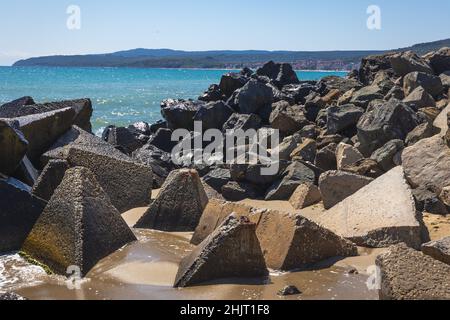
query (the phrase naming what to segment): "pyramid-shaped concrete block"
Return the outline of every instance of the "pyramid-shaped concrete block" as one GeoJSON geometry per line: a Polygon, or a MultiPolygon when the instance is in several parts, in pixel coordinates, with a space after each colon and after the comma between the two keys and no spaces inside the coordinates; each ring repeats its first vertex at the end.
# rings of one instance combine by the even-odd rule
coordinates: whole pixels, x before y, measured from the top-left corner
{"type": "Polygon", "coordinates": [[[4,119],[0,119],[0,173],[4,174],[9,175],[13,174],[19,165],[21,161],[24,157],[27,151],[28,143],[24,136],[18,129],[18,122],[11,121],[4,119]]]}
{"type": "Polygon", "coordinates": [[[68,267],[73,266],[79,267],[83,276],[100,260],[129,243],[137,239],[111,202],[108,196],[99,184],[91,171],[81,166],[67,170],[63,180],[54,193],[24,244],[22,250],[34,259],[46,265],[56,273],[65,275],[68,267]]]}
{"type": "Polygon", "coordinates": [[[256,224],[250,222],[247,218],[234,215],[230,215],[219,228],[206,239],[188,256],[181,262],[175,282],[175,287],[186,287],[200,284],[209,281],[230,278],[255,278],[268,276],[268,272],[263,255],[256,233],[256,224]]]}
{"type": "Polygon", "coordinates": [[[198,174],[196,170],[183,169],[172,172],[166,180],[160,191],[158,198],[152,203],[150,207],[134,227],[139,228],[152,229],[173,232],[187,232],[194,231],[198,224],[204,210],[208,202],[208,198],[205,191],[198,174]]]}
{"type": "Polygon", "coordinates": [[[33,194],[47,201],[50,200],[55,190],[59,185],[63,179],[66,171],[69,169],[69,165],[67,161],[63,160],[51,160],[46,166],[43,170],[41,174],[34,185],[32,191],[33,194]]]}
{"type": "Polygon", "coordinates": [[[402,167],[396,167],[329,210],[321,214],[313,214],[310,218],[325,227],[361,246],[378,247],[386,247],[403,242],[414,248],[420,248],[421,242],[421,226],[416,217],[416,209],[414,199],[410,187],[406,181],[402,167]]]}

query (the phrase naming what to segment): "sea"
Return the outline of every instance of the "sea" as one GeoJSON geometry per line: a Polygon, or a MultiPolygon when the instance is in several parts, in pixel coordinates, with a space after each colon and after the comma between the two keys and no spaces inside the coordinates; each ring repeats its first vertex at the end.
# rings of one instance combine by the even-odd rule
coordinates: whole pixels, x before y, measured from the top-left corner
{"type": "MultiPolygon", "coordinates": [[[[99,135],[107,125],[127,126],[136,122],[143,121],[151,123],[161,119],[160,102],[165,99],[172,98],[195,99],[213,83],[219,83],[222,75],[231,71],[229,70],[189,69],[155,69],[121,68],[76,68],[54,67],[0,67],[0,105],[23,96],[32,96],[37,103],[80,98],[89,98],[93,101],[94,113],[92,119],[93,131],[99,135]]],[[[347,72],[309,71],[297,71],[300,80],[316,80],[329,75],[345,76],[347,72]]]]}

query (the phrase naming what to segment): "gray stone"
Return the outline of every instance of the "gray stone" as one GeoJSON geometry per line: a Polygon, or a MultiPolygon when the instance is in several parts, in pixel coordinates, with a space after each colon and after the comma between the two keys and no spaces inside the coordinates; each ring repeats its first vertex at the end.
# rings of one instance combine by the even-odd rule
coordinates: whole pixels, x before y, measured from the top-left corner
{"type": "Polygon", "coordinates": [[[193,170],[182,169],[171,172],[161,189],[159,195],[135,226],[137,228],[153,229],[172,232],[189,232],[195,230],[201,217],[202,213],[208,202],[208,198],[203,187],[197,171],[193,170]]]}
{"type": "Polygon", "coordinates": [[[202,122],[202,126],[203,130],[214,129],[218,129],[222,130],[223,126],[228,120],[232,115],[234,111],[226,104],[222,100],[217,102],[211,102],[206,105],[201,107],[195,115],[194,117],[194,121],[202,122]]]}
{"type": "Polygon", "coordinates": [[[295,210],[303,209],[318,203],[322,200],[322,196],[318,187],[312,184],[303,184],[299,186],[291,197],[289,201],[295,210]]]}
{"type": "Polygon", "coordinates": [[[366,108],[370,101],[378,99],[383,99],[384,95],[382,89],[376,85],[372,85],[370,86],[364,87],[354,93],[350,102],[351,103],[360,107],[366,108]]]}
{"type": "Polygon", "coordinates": [[[295,161],[297,161],[301,160],[313,163],[316,157],[317,151],[317,145],[316,141],[312,139],[307,138],[303,140],[303,142],[299,144],[295,150],[291,153],[290,158],[295,161]]]}
{"type": "Polygon", "coordinates": [[[450,71],[450,48],[448,47],[444,47],[435,52],[429,57],[430,63],[432,67],[436,74],[440,74],[447,71],[450,71]]]}
{"type": "Polygon", "coordinates": [[[390,62],[395,73],[399,76],[404,76],[409,73],[418,71],[419,72],[423,72],[429,74],[433,74],[434,72],[429,64],[426,60],[419,57],[411,51],[407,51],[409,52],[404,52],[396,54],[390,57],[390,62]]]}
{"type": "Polygon", "coordinates": [[[327,130],[328,134],[334,134],[339,133],[349,128],[355,127],[361,117],[364,113],[364,110],[352,104],[330,107],[327,112],[327,130]]]}
{"type": "Polygon", "coordinates": [[[222,187],[226,185],[231,179],[231,173],[229,169],[217,168],[208,173],[207,175],[203,177],[203,181],[220,193],[222,189],[222,187]]]}
{"type": "Polygon", "coordinates": [[[231,278],[256,278],[267,277],[269,273],[265,263],[263,254],[256,233],[256,224],[250,222],[248,218],[231,215],[225,220],[223,224],[206,239],[188,256],[181,261],[175,282],[174,287],[187,287],[215,280],[231,278]]]}
{"type": "Polygon", "coordinates": [[[270,112],[267,114],[267,109],[268,110],[271,110],[271,106],[273,101],[273,95],[272,91],[269,87],[262,83],[255,80],[250,80],[238,93],[235,102],[238,106],[241,113],[246,114],[257,114],[264,118],[265,118],[266,113],[268,118],[270,116],[270,112]]]}
{"type": "Polygon", "coordinates": [[[222,194],[225,199],[229,201],[240,201],[246,199],[254,199],[258,198],[258,193],[255,187],[250,184],[246,183],[230,181],[226,185],[222,187],[222,194]]]}
{"type": "Polygon", "coordinates": [[[224,133],[227,133],[227,131],[231,131],[231,133],[237,130],[241,130],[246,131],[250,129],[254,129],[256,130],[260,128],[261,126],[261,118],[258,116],[254,114],[247,115],[234,113],[227,121],[224,125],[223,128],[224,133]]]}
{"type": "Polygon", "coordinates": [[[443,239],[435,241],[430,242],[422,245],[422,252],[427,255],[448,265],[450,265],[450,237],[448,237],[443,239]]]}
{"type": "Polygon", "coordinates": [[[42,212],[46,204],[45,201],[34,196],[30,192],[30,187],[15,179],[5,177],[0,174],[0,252],[5,252],[16,251],[20,249],[24,241],[42,212]]]}
{"type": "Polygon", "coordinates": [[[66,172],[69,168],[68,162],[64,160],[51,160],[46,166],[43,170],[41,174],[36,182],[33,187],[32,192],[35,196],[39,197],[47,201],[49,201],[57,187],[59,186],[63,179],[66,172]]]}
{"type": "Polygon", "coordinates": [[[358,149],[350,145],[344,143],[340,143],[337,147],[336,151],[336,155],[337,169],[340,170],[345,167],[353,164],[365,158],[364,157],[361,153],[360,153],[358,149]]]}
{"type": "Polygon", "coordinates": [[[235,91],[243,87],[249,80],[247,77],[239,73],[227,73],[221,77],[221,80],[219,86],[220,90],[226,97],[227,98],[231,96],[235,91]]]}
{"type": "Polygon", "coordinates": [[[366,177],[346,172],[340,171],[328,171],[320,176],[319,183],[319,188],[322,195],[324,206],[327,209],[331,208],[356,192],[373,181],[373,179],[366,177]]]}
{"type": "Polygon", "coordinates": [[[169,129],[173,130],[180,129],[186,129],[192,131],[194,128],[194,122],[193,118],[199,109],[206,103],[202,101],[182,100],[178,100],[168,99],[161,102],[161,112],[164,118],[167,122],[169,129]]]}
{"type": "Polygon", "coordinates": [[[5,174],[10,175],[15,172],[21,161],[27,152],[28,142],[18,128],[18,123],[6,120],[0,119],[0,172],[5,174]]]}
{"type": "Polygon", "coordinates": [[[337,144],[335,143],[331,143],[317,152],[316,158],[315,161],[315,165],[319,168],[325,171],[334,170],[338,169],[337,168],[337,161],[336,156],[337,144]]]}
{"type": "Polygon", "coordinates": [[[376,259],[376,265],[381,269],[381,282],[380,299],[385,300],[450,300],[450,266],[412,249],[402,244],[390,248],[388,252],[381,255],[376,259]]]}
{"type": "Polygon", "coordinates": [[[137,239],[119,213],[112,204],[108,196],[97,182],[93,173],[85,168],[78,167],[68,170],[62,182],[55,192],[24,243],[22,251],[34,259],[49,267],[53,272],[63,275],[67,275],[67,267],[72,266],[78,266],[84,277],[99,261],[125,245],[137,239]]]}
{"type": "Polygon", "coordinates": [[[415,89],[420,86],[424,88],[424,90],[430,94],[431,96],[436,97],[443,93],[444,88],[443,88],[441,80],[438,76],[421,72],[413,72],[406,75],[403,80],[403,84],[405,95],[408,96],[415,89]]]}
{"type": "Polygon", "coordinates": [[[411,190],[404,176],[402,167],[397,167],[375,180],[335,206],[321,214],[308,215],[309,218],[339,235],[350,240],[359,246],[380,247],[385,247],[403,242],[418,249],[422,243],[421,232],[421,225],[417,219],[415,205],[411,190]]]}
{"type": "Polygon", "coordinates": [[[285,101],[281,101],[272,105],[272,112],[269,121],[272,128],[277,129],[284,135],[291,135],[302,129],[302,128],[310,123],[306,118],[303,111],[301,107],[297,105],[291,106],[285,101]]]}
{"type": "Polygon", "coordinates": [[[432,96],[427,92],[422,88],[424,87],[419,86],[412,91],[403,101],[405,103],[412,108],[416,110],[427,107],[435,107],[436,103],[432,96]]]}
{"type": "Polygon", "coordinates": [[[387,142],[384,146],[377,150],[372,154],[371,159],[377,161],[380,167],[387,172],[397,166],[394,162],[394,157],[400,152],[404,149],[404,142],[401,140],[392,140],[387,142]]]}

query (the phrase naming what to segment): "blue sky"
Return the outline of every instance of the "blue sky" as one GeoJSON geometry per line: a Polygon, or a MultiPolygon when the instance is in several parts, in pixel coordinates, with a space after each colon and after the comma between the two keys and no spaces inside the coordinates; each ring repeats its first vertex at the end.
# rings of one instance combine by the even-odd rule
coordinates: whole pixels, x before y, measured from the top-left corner
{"type": "Polygon", "coordinates": [[[57,0],[16,0],[0,2],[0,65],[8,65],[19,59],[34,56],[57,54],[101,53],[141,47],[148,48],[168,48],[190,50],[228,49],[311,50],[386,49],[402,47],[421,42],[433,41],[450,37],[450,25],[449,20],[450,0],[317,0],[313,1],[299,0],[194,0],[190,1],[182,0],[57,0]],[[81,7],[81,30],[72,31],[66,29],[67,7],[72,4],[81,7]],[[370,30],[366,27],[367,15],[366,10],[369,5],[377,5],[381,8],[382,30],[370,30]]]}

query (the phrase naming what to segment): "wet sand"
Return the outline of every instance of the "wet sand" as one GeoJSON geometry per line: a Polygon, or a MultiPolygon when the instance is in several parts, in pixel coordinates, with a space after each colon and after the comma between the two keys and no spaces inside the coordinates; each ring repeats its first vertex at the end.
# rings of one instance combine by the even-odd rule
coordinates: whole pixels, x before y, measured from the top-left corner
{"type": "Polygon", "coordinates": [[[118,300],[127,299],[153,300],[184,299],[194,300],[213,299],[239,300],[260,299],[264,300],[283,299],[297,299],[301,300],[318,299],[378,299],[378,292],[368,290],[366,283],[368,276],[363,273],[373,262],[378,252],[369,251],[361,252],[364,256],[335,261],[328,261],[317,266],[318,270],[287,273],[272,273],[268,279],[230,279],[195,287],[183,289],[172,288],[180,260],[193,249],[188,239],[193,234],[175,234],[143,230],[136,230],[139,241],[129,245],[101,261],[80,284],[80,290],[72,290],[68,288],[63,277],[57,276],[48,276],[39,268],[30,265],[17,256],[3,257],[0,264],[5,266],[2,276],[17,279],[12,283],[0,282],[0,290],[11,290],[28,298],[37,300],[70,299],[118,300]],[[304,294],[285,298],[278,297],[276,293],[286,285],[296,285],[304,294]],[[361,274],[349,274],[349,270],[355,268],[359,269],[361,274]]]}

